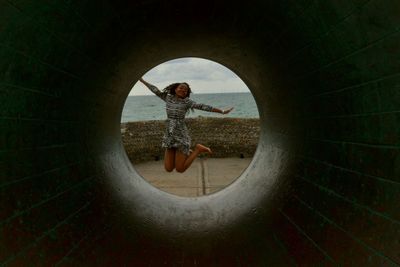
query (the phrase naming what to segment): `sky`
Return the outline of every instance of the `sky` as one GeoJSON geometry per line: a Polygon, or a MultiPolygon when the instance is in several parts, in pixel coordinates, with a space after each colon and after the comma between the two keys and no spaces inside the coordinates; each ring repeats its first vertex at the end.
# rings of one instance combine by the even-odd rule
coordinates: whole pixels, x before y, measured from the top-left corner
{"type": "MultiPolygon", "coordinates": [[[[153,68],[143,75],[143,79],[157,86],[160,90],[172,83],[179,82],[187,82],[190,86],[194,94],[210,93],[246,92],[250,92],[248,88],[238,76],[226,67],[216,62],[200,58],[186,57],[188,58],[181,58],[168,61],[153,68]]],[[[153,93],[140,82],[137,82],[132,89],[129,95],[149,95],[153,93]]]]}

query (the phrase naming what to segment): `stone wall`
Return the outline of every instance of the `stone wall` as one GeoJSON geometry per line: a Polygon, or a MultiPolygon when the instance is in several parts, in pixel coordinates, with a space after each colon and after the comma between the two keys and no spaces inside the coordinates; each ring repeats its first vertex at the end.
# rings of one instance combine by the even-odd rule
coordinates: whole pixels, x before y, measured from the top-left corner
{"type": "MultiPolygon", "coordinates": [[[[260,129],[259,124],[259,119],[225,118],[199,117],[195,118],[188,118],[186,121],[192,140],[192,146],[197,143],[201,143],[211,148],[213,152],[209,157],[252,157],[257,147],[260,129]]],[[[126,151],[132,163],[136,163],[153,160],[159,160],[163,158],[164,154],[164,150],[161,146],[161,142],[165,127],[165,121],[161,120],[156,120],[152,121],[130,122],[121,124],[121,131],[123,143],[126,151]]]]}

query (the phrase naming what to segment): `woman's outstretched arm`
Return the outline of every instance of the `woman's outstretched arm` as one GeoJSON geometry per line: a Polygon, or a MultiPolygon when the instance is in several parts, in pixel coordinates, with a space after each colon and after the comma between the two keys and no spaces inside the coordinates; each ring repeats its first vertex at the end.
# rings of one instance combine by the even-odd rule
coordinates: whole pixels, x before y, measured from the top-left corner
{"type": "Polygon", "coordinates": [[[233,110],[233,107],[229,108],[225,110],[216,108],[208,105],[204,104],[197,103],[192,100],[190,100],[190,108],[198,109],[201,110],[211,112],[219,113],[223,114],[227,114],[233,110]]]}
{"type": "Polygon", "coordinates": [[[167,95],[167,93],[162,92],[155,86],[146,81],[142,78],[140,78],[139,81],[141,82],[152,91],[152,92],[163,100],[165,101],[165,99],[167,95]]]}
{"type": "Polygon", "coordinates": [[[234,108],[235,107],[232,107],[225,110],[225,109],[220,110],[222,109],[214,108],[210,111],[213,112],[224,114],[227,114],[231,112],[234,108]]]}

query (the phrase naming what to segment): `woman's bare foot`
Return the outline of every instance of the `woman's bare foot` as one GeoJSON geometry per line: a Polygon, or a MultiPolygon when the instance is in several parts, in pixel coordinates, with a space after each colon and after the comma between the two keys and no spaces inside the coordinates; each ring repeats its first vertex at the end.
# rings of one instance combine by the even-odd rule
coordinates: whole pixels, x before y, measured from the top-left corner
{"type": "Polygon", "coordinates": [[[199,153],[210,153],[210,154],[212,153],[211,149],[205,146],[200,144],[196,144],[195,148],[198,152],[199,150],[199,153]]]}

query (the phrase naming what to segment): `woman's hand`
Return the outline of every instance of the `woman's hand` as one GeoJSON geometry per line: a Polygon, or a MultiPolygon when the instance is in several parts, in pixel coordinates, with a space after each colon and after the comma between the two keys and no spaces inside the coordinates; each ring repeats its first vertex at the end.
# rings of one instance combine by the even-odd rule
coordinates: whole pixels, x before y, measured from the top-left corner
{"type": "Polygon", "coordinates": [[[232,107],[226,110],[222,110],[222,114],[227,114],[231,112],[234,108],[235,107],[232,107]]]}

